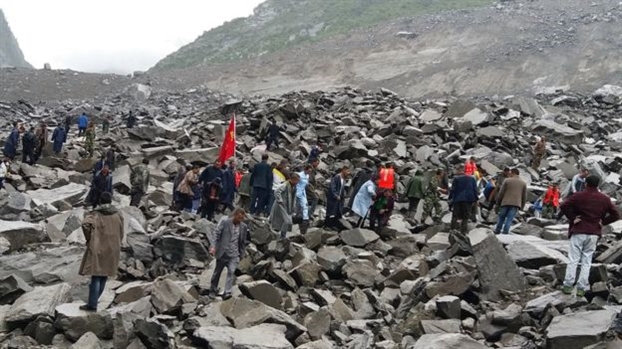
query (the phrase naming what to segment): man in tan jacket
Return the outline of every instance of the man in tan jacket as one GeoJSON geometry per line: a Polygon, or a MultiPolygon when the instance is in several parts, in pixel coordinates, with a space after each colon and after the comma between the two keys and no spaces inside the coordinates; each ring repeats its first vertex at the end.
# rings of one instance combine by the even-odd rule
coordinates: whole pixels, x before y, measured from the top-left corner
{"type": "Polygon", "coordinates": [[[98,300],[104,290],[106,284],[107,278],[116,276],[120,258],[121,242],[123,238],[123,217],[116,208],[111,205],[112,197],[110,193],[105,192],[100,195],[100,205],[87,215],[83,220],[82,227],[86,240],[86,250],[79,271],[79,275],[87,275],[91,276],[89,291],[88,304],[79,307],[81,310],[92,311],[97,311],[97,306],[98,300]]]}
{"type": "Polygon", "coordinates": [[[513,220],[519,210],[523,208],[526,202],[527,194],[527,188],[526,184],[519,176],[519,170],[515,168],[511,170],[510,178],[505,180],[497,196],[497,206],[500,207],[497,224],[495,230],[495,234],[508,234],[513,220]]]}

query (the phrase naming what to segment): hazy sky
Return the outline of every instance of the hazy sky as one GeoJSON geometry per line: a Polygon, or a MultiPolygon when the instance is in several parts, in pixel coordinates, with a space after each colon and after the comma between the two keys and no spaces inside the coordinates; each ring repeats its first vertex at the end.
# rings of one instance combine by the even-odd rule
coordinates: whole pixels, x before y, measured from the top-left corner
{"type": "Polygon", "coordinates": [[[128,73],[137,70],[145,70],[151,67],[158,61],[187,43],[191,42],[204,32],[234,18],[248,16],[262,0],[0,0],[0,5],[27,61],[37,68],[42,68],[44,63],[49,62],[53,69],[67,68],[80,71],[128,73]]]}

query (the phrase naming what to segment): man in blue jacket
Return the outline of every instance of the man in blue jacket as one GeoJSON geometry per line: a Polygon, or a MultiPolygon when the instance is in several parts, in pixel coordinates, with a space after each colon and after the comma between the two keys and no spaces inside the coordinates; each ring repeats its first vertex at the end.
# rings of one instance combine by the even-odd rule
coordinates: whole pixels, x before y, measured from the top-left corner
{"type": "Polygon", "coordinates": [[[17,150],[19,143],[20,137],[20,133],[18,129],[18,122],[13,122],[13,128],[10,134],[5,143],[3,152],[5,157],[13,161],[16,156],[17,150]]]}
{"type": "Polygon", "coordinates": [[[257,214],[266,211],[270,192],[272,190],[273,176],[272,168],[268,162],[269,157],[268,154],[262,154],[262,161],[254,166],[250,180],[252,189],[251,204],[251,214],[257,214]]]}
{"type": "Polygon", "coordinates": [[[456,175],[453,180],[448,199],[451,204],[453,209],[451,223],[451,229],[458,229],[458,220],[461,220],[460,230],[463,235],[467,233],[469,217],[472,211],[472,207],[477,204],[478,194],[477,184],[474,177],[465,175],[465,170],[464,165],[459,165],[456,169],[456,175]]]}
{"type": "Polygon", "coordinates": [[[79,133],[78,137],[80,137],[84,135],[87,127],[88,127],[88,118],[86,114],[84,113],[82,113],[79,118],[78,121],[79,133]]]}

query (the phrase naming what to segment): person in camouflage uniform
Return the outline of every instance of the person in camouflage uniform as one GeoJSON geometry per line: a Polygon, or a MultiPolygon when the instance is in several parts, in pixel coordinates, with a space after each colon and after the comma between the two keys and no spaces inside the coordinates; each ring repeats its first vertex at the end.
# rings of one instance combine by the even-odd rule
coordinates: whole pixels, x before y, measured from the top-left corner
{"type": "Polygon", "coordinates": [[[424,195],[423,199],[424,201],[423,214],[421,220],[422,223],[425,223],[426,219],[431,216],[435,223],[440,223],[440,216],[442,209],[440,202],[440,193],[447,190],[440,188],[443,175],[444,171],[441,169],[437,169],[435,176],[432,177],[427,187],[424,191],[424,195]],[[432,214],[434,210],[434,216],[432,214]]]}
{"type": "Polygon", "coordinates": [[[543,158],[546,154],[546,141],[545,136],[542,136],[539,142],[537,142],[535,146],[533,151],[534,153],[531,166],[532,168],[533,169],[537,171],[539,169],[541,162],[543,158]]]}
{"type": "Polygon", "coordinates": [[[94,150],[95,132],[95,128],[93,124],[94,123],[90,123],[85,133],[85,144],[88,155],[89,158],[93,156],[94,150]]]}
{"type": "Polygon", "coordinates": [[[131,199],[130,206],[138,207],[140,204],[142,198],[146,193],[148,189],[150,177],[150,173],[148,168],[149,160],[148,158],[144,158],[141,164],[133,167],[130,178],[130,182],[132,186],[130,193],[131,199]]]}

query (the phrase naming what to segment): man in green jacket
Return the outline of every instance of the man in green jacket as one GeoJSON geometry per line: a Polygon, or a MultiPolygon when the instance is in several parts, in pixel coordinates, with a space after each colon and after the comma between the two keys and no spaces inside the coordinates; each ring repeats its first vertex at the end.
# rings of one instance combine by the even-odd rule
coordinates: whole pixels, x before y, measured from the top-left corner
{"type": "Polygon", "coordinates": [[[409,181],[406,188],[406,195],[409,201],[409,206],[408,210],[409,212],[410,218],[414,218],[420,201],[423,197],[423,173],[421,170],[417,170],[415,174],[409,181]]]}

